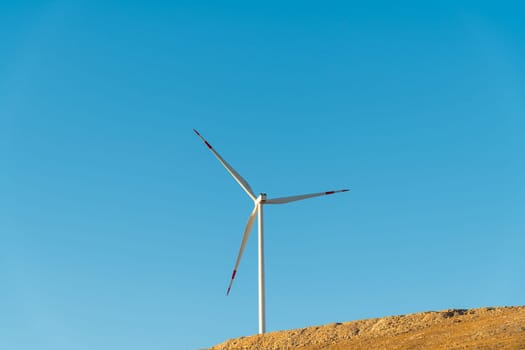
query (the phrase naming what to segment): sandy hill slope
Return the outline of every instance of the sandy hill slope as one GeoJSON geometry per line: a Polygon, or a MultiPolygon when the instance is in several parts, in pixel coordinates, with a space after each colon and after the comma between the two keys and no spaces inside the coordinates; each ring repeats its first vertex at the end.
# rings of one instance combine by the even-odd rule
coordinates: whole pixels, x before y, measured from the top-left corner
{"type": "Polygon", "coordinates": [[[432,311],[405,315],[329,324],[298,329],[232,339],[211,348],[210,350],[273,350],[294,349],[307,350],[328,349],[332,350],[353,349],[499,349],[525,349],[525,305],[516,307],[491,307],[475,309],[453,309],[436,312],[432,311]]]}

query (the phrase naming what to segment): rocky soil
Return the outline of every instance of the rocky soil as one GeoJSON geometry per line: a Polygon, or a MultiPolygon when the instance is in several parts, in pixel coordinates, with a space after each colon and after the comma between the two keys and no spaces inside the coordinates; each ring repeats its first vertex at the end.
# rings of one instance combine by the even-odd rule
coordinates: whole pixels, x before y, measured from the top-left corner
{"type": "Polygon", "coordinates": [[[238,338],[229,340],[213,347],[209,350],[272,350],[292,349],[309,350],[326,349],[335,350],[350,349],[354,350],[369,349],[477,349],[481,350],[486,349],[525,350],[525,305],[515,307],[492,307],[473,309],[453,309],[436,312],[432,311],[412,314],[323,325],[238,338]]]}

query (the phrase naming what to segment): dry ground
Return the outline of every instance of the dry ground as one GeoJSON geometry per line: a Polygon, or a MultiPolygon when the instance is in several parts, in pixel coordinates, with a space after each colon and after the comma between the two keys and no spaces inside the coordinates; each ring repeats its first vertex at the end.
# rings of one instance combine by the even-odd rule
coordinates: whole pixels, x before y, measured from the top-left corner
{"type": "Polygon", "coordinates": [[[499,349],[512,350],[525,349],[525,306],[517,307],[491,307],[475,309],[454,309],[436,312],[431,311],[413,314],[330,324],[244,337],[229,340],[213,347],[209,350],[272,350],[292,349],[309,350],[326,349],[335,350],[350,349],[354,350],[369,349],[470,349],[499,349]]]}

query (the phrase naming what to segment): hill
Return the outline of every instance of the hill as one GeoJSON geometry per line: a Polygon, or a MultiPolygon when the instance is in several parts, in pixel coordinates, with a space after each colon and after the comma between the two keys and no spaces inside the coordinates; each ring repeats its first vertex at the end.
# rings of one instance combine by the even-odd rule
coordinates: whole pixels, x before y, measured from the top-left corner
{"type": "Polygon", "coordinates": [[[354,350],[369,349],[499,349],[511,350],[525,349],[525,305],[516,307],[492,307],[473,309],[453,309],[435,312],[431,311],[412,314],[323,325],[238,338],[229,340],[213,347],[209,350],[276,350],[289,349],[312,350],[316,349],[335,350],[350,349],[354,350]]]}

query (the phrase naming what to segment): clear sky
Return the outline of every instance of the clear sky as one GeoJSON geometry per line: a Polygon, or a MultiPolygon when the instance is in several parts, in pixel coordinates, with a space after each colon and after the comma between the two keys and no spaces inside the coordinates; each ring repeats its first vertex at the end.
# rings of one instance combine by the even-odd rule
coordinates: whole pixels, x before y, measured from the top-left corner
{"type": "Polygon", "coordinates": [[[253,204],[192,131],[196,127],[255,189],[272,197],[347,188],[352,192],[265,208],[268,331],[430,310],[525,304],[525,160],[525,9],[516,2],[445,1],[430,2],[321,2],[297,1],[233,2],[175,1],[171,2],[93,1],[1,1],[0,10],[0,348],[17,350],[194,349],[257,332],[257,241],[251,237],[229,298],[225,294],[246,221],[253,204]]]}

